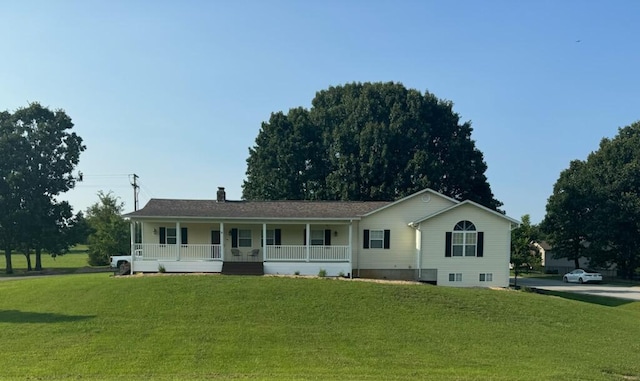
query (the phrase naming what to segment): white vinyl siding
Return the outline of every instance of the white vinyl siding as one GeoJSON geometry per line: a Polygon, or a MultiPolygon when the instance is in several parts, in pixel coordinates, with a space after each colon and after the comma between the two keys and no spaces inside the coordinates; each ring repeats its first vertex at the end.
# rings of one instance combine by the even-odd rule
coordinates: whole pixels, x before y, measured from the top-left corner
{"type": "Polygon", "coordinates": [[[362,218],[359,224],[359,229],[354,231],[359,235],[355,238],[358,242],[353,248],[353,254],[354,268],[369,269],[401,269],[408,270],[417,268],[416,231],[407,225],[411,222],[417,220],[453,205],[454,203],[446,198],[430,192],[425,192],[406,199],[383,210],[362,218]],[[390,249],[378,248],[371,248],[371,232],[390,230],[390,249]],[[363,249],[363,243],[364,237],[363,230],[369,230],[369,248],[363,249]]]}
{"type": "Polygon", "coordinates": [[[437,269],[437,284],[441,285],[462,286],[489,286],[508,287],[509,281],[509,271],[508,266],[510,255],[510,221],[471,204],[466,204],[422,222],[420,227],[422,239],[421,249],[422,255],[421,268],[426,269],[437,269]],[[484,232],[483,257],[469,256],[455,256],[445,257],[445,236],[447,232],[452,232],[455,225],[462,220],[472,221],[476,228],[476,232],[484,232]],[[462,273],[462,281],[449,283],[449,273],[462,273]],[[491,274],[492,280],[480,282],[479,277],[480,273],[491,274]]]}

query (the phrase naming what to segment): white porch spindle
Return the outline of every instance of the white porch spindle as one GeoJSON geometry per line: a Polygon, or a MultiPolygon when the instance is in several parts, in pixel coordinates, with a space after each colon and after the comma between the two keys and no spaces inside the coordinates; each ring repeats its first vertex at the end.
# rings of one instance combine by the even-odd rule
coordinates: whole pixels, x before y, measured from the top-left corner
{"type": "Polygon", "coordinates": [[[308,222],[306,225],[305,240],[307,241],[305,242],[306,248],[306,262],[309,262],[310,260],[310,248],[311,234],[310,225],[308,222]]]}

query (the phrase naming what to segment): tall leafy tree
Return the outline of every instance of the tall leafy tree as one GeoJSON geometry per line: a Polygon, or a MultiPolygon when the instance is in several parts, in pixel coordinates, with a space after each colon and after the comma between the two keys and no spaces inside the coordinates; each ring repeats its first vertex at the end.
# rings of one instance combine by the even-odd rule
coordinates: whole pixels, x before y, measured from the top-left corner
{"type": "Polygon", "coordinates": [[[592,240],[590,236],[590,231],[596,199],[593,186],[589,184],[593,181],[585,161],[575,160],[570,163],[569,168],[563,171],[554,186],[553,194],[548,199],[545,217],[541,224],[541,228],[546,234],[549,242],[553,247],[554,258],[558,259],[563,258],[574,262],[574,266],[578,269],[580,258],[587,256],[588,242],[592,240]]]}
{"type": "Polygon", "coordinates": [[[296,108],[289,111],[286,115],[281,112],[273,113],[268,122],[264,122],[256,140],[257,146],[250,149],[247,174],[253,180],[244,184],[244,193],[253,199],[319,199],[323,197],[325,170],[321,130],[311,123],[308,112],[302,108],[296,108]]]}
{"type": "Polygon", "coordinates": [[[6,273],[13,274],[12,261],[12,251],[18,244],[19,220],[23,219],[22,200],[22,194],[20,190],[24,176],[21,167],[24,161],[24,153],[27,149],[26,141],[18,127],[14,122],[12,115],[8,112],[0,112],[0,242],[5,255],[6,273]]]}
{"type": "Polygon", "coordinates": [[[264,123],[247,160],[247,179],[243,185],[243,198],[248,199],[316,199],[352,200],[390,200],[402,197],[429,186],[455,199],[471,199],[495,210],[502,204],[494,198],[484,173],[487,168],[482,155],[471,138],[472,129],[469,123],[460,123],[459,116],[453,112],[451,102],[441,100],[428,92],[424,94],[393,82],[387,83],[355,83],[330,88],[317,93],[309,110],[299,108],[290,110],[288,114],[274,113],[268,123],[264,123]]]}
{"type": "MultiPolygon", "coordinates": [[[[79,160],[80,154],[85,148],[80,137],[72,131],[73,125],[70,117],[62,110],[53,111],[35,102],[26,107],[17,110],[12,114],[5,111],[0,117],[0,145],[2,158],[0,166],[0,208],[5,212],[0,219],[0,239],[3,243],[8,273],[12,273],[11,254],[12,247],[25,246],[25,242],[16,242],[16,238],[43,234],[61,224],[61,221],[50,218],[54,214],[64,219],[61,213],[51,211],[65,209],[66,205],[60,203],[55,199],[59,194],[68,191],[76,184],[72,173],[79,160]]],[[[29,240],[43,242],[43,237],[36,237],[29,240]]],[[[39,263],[37,254],[37,268],[39,263]]]]}
{"type": "Polygon", "coordinates": [[[537,247],[533,243],[539,240],[541,235],[539,229],[536,225],[531,225],[530,216],[527,214],[522,216],[520,226],[512,230],[511,235],[511,253],[510,262],[513,266],[515,277],[515,286],[517,286],[517,280],[519,275],[530,268],[540,264],[541,260],[540,253],[537,247]]]}
{"type": "Polygon", "coordinates": [[[630,278],[640,265],[640,247],[637,242],[640,235],[640,121],[618,130],[617,135],[612,139],[602,139],[598,150],[590,154],[586,161],[574,161],[568,169],[562,172],[547,205],[547,214],[543,223],[544,228],[550,235],[554,249],[559,248],[565,257],[576,260],[581,256],[589,258],[591,264],[598,265],[615,264],[621,274],[630,278]]]}
{"type": "Polygon", "coordinates": [[[603,139],[600,144],[599,149],[588,157],[587,164],[590,168],[592,191],[597,197],[593,210],[593,218],[590,225],[591,237],[590,247],[592,262],[599,263],[607,262],[616,264],[620,273],[627,277],[632,277],[635,271],[640,265],[640,247],[637,242],[640,235],[640,121],[629,126],[619,129],[618,134],[612,139],[603,139]]]}
{"type": "Polygon", "coordinates": [[[130,233],[129,224],[121,216],[124,205],[118,198],[109,193],[98,192],[99,201],[88,208],[86,220],[91,230],[88,240],[88,246],[89,264],[95,266],[105,265],[109,264],[109,256],[114,255],[125,255],[130,254],[130,233]]]}

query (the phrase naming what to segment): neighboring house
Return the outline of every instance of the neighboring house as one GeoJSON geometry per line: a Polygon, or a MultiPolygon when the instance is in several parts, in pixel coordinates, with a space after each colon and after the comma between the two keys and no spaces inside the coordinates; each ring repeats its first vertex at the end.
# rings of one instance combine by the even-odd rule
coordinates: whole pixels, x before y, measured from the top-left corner
{"type": "MultiPolygon", "coordinates": [[[[551,273],[564,274],[575,269],[575,263],[573,260],[569,260],[565,258],[554,258],[554,254],[552,246],[546,241],[542,241],[540,242],[534,242],[533,245],[536,246],[541,254],[541,265],[543,266],[546,273],[551,273]]],[[[615,266],[611,266],[610,268],[598,268],[597,270],[604,275],[611,276],[616,276],[616,271],[615,266]]],[[[579,257],[579,268],[586,269],[591,267],[588,259],[584,257],[579,257]]]]}
{"type": "Polygon", "coordinates": [[[518,221],[471,201],[456,201],[429,188],[393,202],[303,201],[227,201],[224,189],[219,187],[216,200],[184,200],[152,199],[143,209],[124,215],[131,219],[133,234],[135,222],[141,225],[141,243],[132,243],[132,251],[136,253],[131,272],[157,272],[161,266],[168,272],[222,272],[224,263],[261,262],[265,274],[291,274],[316,275],[323,269],[329,277],[340,275],[371,278],[417,280],[452,286],[508,287],[511,229],[518,221]]]}

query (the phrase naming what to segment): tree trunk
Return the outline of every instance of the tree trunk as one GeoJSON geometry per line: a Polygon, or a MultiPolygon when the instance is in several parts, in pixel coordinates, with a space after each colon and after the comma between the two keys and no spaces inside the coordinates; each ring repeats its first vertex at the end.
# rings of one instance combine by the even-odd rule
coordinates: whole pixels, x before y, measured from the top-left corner
{"type": "Polygon", "coordinates": [[[31,264],[31,260],[30,253],[24,253],[25,257],[26,257],[27,267],[27,271],[31,271],[33,270],[31,264]]]}
{"type": "Polygon", "coordinates": [[[580,268],[579,259],[579,257],[574,257],[574,268],[576,269],[580,268]]]}
{"type": "Polygon", "coordinates": [[[35,256],[36,260],[35,269],[36,271],[40,271],[42,270],[41,253],[42,250],[39,248],[38,247],[35,251],[35,256]]]}
{"type": "Polygon", "coordinates": [[[5,247],[5,252],[6,266],[6,274],[13,274],[13,271],[11,257],[11,248],[9,247],[5,247]]]}

